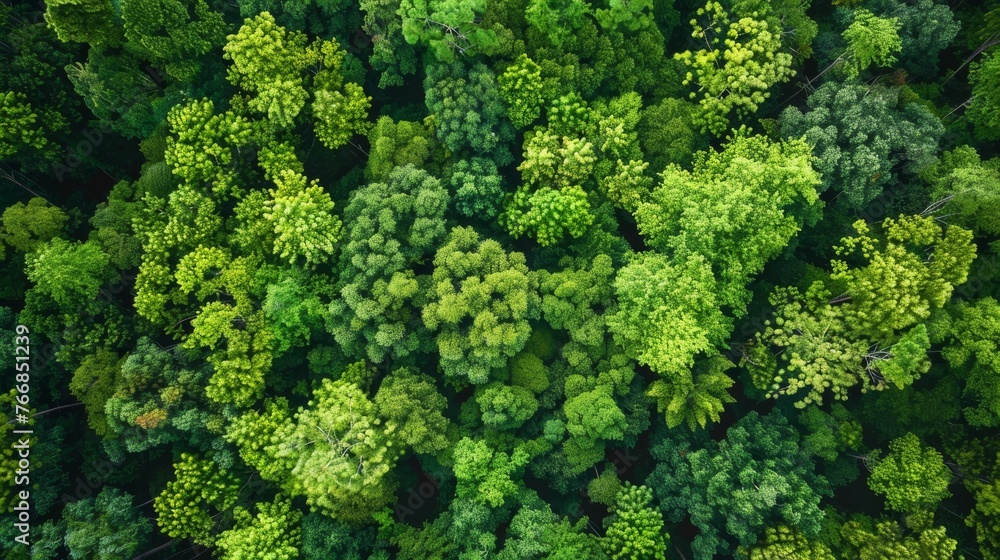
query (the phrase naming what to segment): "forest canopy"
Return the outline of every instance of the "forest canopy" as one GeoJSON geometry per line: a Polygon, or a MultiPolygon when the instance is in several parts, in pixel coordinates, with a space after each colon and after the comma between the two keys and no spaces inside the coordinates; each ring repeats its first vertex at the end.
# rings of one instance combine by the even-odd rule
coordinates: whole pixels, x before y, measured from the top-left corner
{"type": "Polygon", "coordinates": [[[4,475],[0,485],[0,556],[6,559],[436,560],[1000,560],[1000,67],[1000,1],[874,0],[2,0],[0,10],[0,354],[4,475]]]}

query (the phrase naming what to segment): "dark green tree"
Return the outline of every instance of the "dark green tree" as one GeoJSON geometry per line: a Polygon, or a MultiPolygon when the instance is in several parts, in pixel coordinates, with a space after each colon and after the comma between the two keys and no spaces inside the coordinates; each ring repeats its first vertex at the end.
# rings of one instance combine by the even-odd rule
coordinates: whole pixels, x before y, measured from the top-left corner
{"type": "Polygon", "coordinates": [[[821,173],[823,189],[832,187],[841,192],[837,202],[850,210],[861,208],[880,194],[884,188],[892,184],[899,172],[914,172],[931,161],[943,131],[940,121],[921,103],[901,103],[898,90],[877,86],[831,82],[821,86],[807,98],[808,113],[792,107],[781,112],[781,136],[790,139],[805,137],[817,157],[815,167],[821,173]]]}
{"type": "Polygon", "coordinates": [[[119,8],[124,27],[126,49],[156,66],[164,69],[167,74],[181,81],[191,82],[199,73],[201,57],[223,45],[228,30],[222,14],[213,10],[205,0],[121,0],[119,8]]]}
{"type": "Polygon", "coordinates": [[[116,16],[114,6],[110,0],[56,0],[46,3],[45,19],[55,31],[60,40],[91,44],[98,47],[102,46],[115,47],[121,44],[123,36],[120,20],[116,16]]]}
{"type": "Polygon", "coordinates": [[[726,438],[718,443],[712,442],[702,448],[693,448],[690,443],[665,440],[653,447],[653,457],[661,462],[645,483],[656,492],[663,510],[669,519],[677,522],[686,514],[700,531],[693,544],[694,558],[708,560],[716,554],[734,550],[726,535],[745,548],[754,544],[765,528],[783,523],[809,537],[818,536],[823,515],[818,506],[821,495],[828,493],[826,479],[815,474],[811,460],[800,450],[798,433],[778,412],[763,416],[751,412],[727,430],[726,438]]]}
{"type": "Polygon", "coordinates": [[[403,357],[416,350],[425,340],[413,306],[420,303],[426,279],[415,275],[411,268],[426,259],[446,235],[444,216],[450,197],[438,179],[410,165],[394,169],[385,183],[372,183],[354,192],[345,210],[345,219],[348,225],[346,241],[340,255],[339,297],[330,304],[327,327],[347,352],[381,363],[387,358],[403,357]]]}
{"type": "Polygon", "coordinates": [[[436,64],[428,67],[424,83],[426,108],[435,116],[437,136],[446,147],[453,152],[471,150],[476,154],[490,158],[502,166],[512,160],[507,144],[514,138],[514,130],[507,116],[493,72],[481,62],[468,67],[461,62],[436,64]]]}

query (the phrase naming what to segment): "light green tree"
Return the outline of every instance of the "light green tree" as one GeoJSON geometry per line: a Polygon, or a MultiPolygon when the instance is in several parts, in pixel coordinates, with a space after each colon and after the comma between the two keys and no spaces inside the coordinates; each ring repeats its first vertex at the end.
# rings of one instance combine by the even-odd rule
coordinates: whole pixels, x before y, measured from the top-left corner
{"type": "Polygon", "coordinates": [[[781,29],[775,29],[767,20],[759,19],[756,13],[741,17],[733,16],[718,2],[710,0],[704,7],[697,10],[698,19],[693,20],[693,31],[691,35],[700,44],[705,43],[707,47],[696,51],[685,51],[674,56],[688,68],[683,85],[696,85],[699,91],[689,94],[692,99],[698,98],[701,109],[695,122],[704,130],[720,136],[728,127],[730,114],[734,112],[740,116],[751,114],[769,97],[772,86],[789,80],[795,73],[791,68],[792,56],[782,51],[781,29]]]}
{"type": "Polygon", "coordinates": [[[81,305],[98,296],[100,286],[109,279],[108,257],[95,242],[72,243],[59,238],[55,238],[32,254],[27,262],[26,273],[29,280],[35,284],[34,289],[49,296],[60,306],[68,311],[74,306],[81,305]]]}
{"type": "Polygon", "coordinates": [[[283,431],[293,418],[286,398],[280,397],[266,402],[262,410],[250,410],[235,418],[226,429],[225,440],[238,447],[240,456],[246,464],[257,470],[262,479],[282,484],[289,475],[293,464],[288,457],[279,457],[277,451],[282,442],[283,431]]]}
{"type": "Polygon", "coordinates": [[[363,134],[368,127],[367,118],[370,105],[371,97],[365,95],[362,87],[354,83],[348,83],[343,86],[344,94],[339,91],[316,90],[313,111],[316,121],[315,128],[317,136],[323,144],[329,148],[334,149],[346,144],[354,135],[363,134]]]}
{"type": "Polygon", "coordinates": [[[995,480],[988,484],[979,482],[967,483],[974,495],[975,501],[975,506],[966,519],[966,524],[975,530],[977,542],[979,543],[979,549],[985,559],[995,560],[1000,557],[1000,533],[997,529],[1000,525],[1000,483],[995,480]]]}
{"type": "Polygon", "coordinates": [[[233,513],[235,527],[220,534],[215,543],[220,550],[220,559],[225,560],[252,559],[269,560],[298,560],[301,543],[301,512],[293,508],[290,500],[286,497],[278,495],[273,502],[260,502],[256,504],[257,513],[253,516],[246,508],[236,507],[233,513]]]}
{"type": "MultiPolygon", "coordinates": [[[[212,192],[227,196],[239,188],[236,167],[242,163],[240,147],[250,142],[251,124],[231,110],[217,114],[212,100],[204,99],[177,105],[168,113],[167,120],[172,134],[166,139],[165,161],[174,175],[192,186],[209,185],[212,192]]],[[[194,197],[204,196],[189,189],[169,197],[178,202],[180,197],[186,195],[194,197]]],[[[192,204],[191,200],[183,202],[186,207],[192,204]]]]}
{"type": "Polygon", "coordinates": [[[476,401],[482,412],[482,419],[485,426],[497,430],[514,429],[519,427],[533,416],[538,408],[538,401],[529,389],[519,386],[506,385],[499,382],[492,382],[477,389],[476,401]]]}
{"type": "Polygon", "coordinates": [[[1000,306],[995,299],[987,297],[971,302],[961,302],[945,308],[946,313],[936,317],[933,343],[944,343],[941,352],[953,371],[965,379],[964,396],[972,399],[975,403],[962,409],[967,422],[974,426],[995,426],[1000,424],[1000,386],[997,382],[997,373],[1000,369],[1000,306]]]}
{"type": "Polygon", "coordinates": [[[1000,118],[997,114],[997,108],[1000,104],[1000,59],[996,53],[988,53],[979,62],[975,62],[970,65],[969,82],[972,86],[972,97],[970,101],[967,115],[969,119],[975,126],[977,135],[982,138],[989,140],[995,140],[1000,139],[1000,118]]]}
{"type": "Polygon", "coordinates": [[[165,489],[154,501],[154,509],[157,514],[157,523],[161,531],[169,536],[177,538],[190,538],[195,542],[208,546],[215,542],[216,515],[226,511],[234,505],[239,487],[239,481],[230,474],[220,470],[213,461],[200,459],[193,455],[184,453],[179,462],[174,464],[174,480],[168,482],[165,489]]]}
{"type": "Polygon", "coordinates": [[[394,121],[390,116],[381,116],[367,134],[371,146],[364,176],[370,181],[384,181],[395,168],[410,164],[419,169],[429,169],[432,156],[438,147],[434,129],[434,118],[428,117],[421,122],[405,121],[394,121]]]}
{"type": "Polygon", "coordinates": [[[309,45],[307,36],[301,32],[289,31],[278,25],[270,13],[264,12],[246,21],[236,34],[228,36],[223,57],[234,62],[227,75],[229,81],[247,91],[256,94],[250,101],[250,107],[267,115],[270,120],[282,126],[290,126],[307,102],[309,95],[301,75],[305,69],[316,62],[317,54],[314,48],[309,45]]]}
{"type": "Polygon", "coordinates": [[[371,104],[371,97],[367,96],[361,86],[352,82],[346,82],[342,71],[347,53],[337,42],[332,41],[318,41],[312,46],[318,68],[313,79],[313,98],[312,109],[317,137],[328,148],[335,149],[350,141],[352,136],[366,134],[371,125],[366,121],[371,104]]]}
{"type": "Polygon", "coordinates": [[[336,381],[326,378],[314,392],[308,407],[302,408],[295,414],[294,420],[279,430],[274,456],[292,467],[284,485],[291,496],[303,495],[311,506],[345,521],[362,521],[394,499],[395,479],[393,466],[403,451],[395,422],[384,422],[378,415],[377,408],[357,385],[342,380],[336,381]]]}
{"type": "Polygon", "coordinates": [[[853,225],[857,235],[843,238],[834,251],[839,258],[831,261],[831,280],[844,283],[851,305],[844,308],[848,321],[856,332],[866,332],[878,339],[927,319],[932,310],[942,307],[949,299],[955,286],[965,282],[976,251],[970,231],[955,226],[943,228],[930,216],[901,216],[897,219],[887,218],[882,223],[880,236],[865,222],[860,220],[853,225]],[[929,256],[911,249],[917,244],[932,248],[929,256]],[[864,266],[850,266],[850,258],[860,258],[864,266]],[[897,286],[909,288],[902,291],[897,286]]]}
{"type": "Polygon", "coordinates": [[[514,126],[519,129],[525,128],[532,124],[540,115],[544,98],[543,94],[544,86],[541,75],[541,67],[529,58],[526,54],[522,53],[497,79],[499,93],[507,106],[510,119],[514,126]]]}
{"type": "Polygon", "coordinates": [[[969,231],[953,225],[944,230],[928,216],[903,216],[885,219],[877,235],[863,220],[854,224],[857,236],[844,238],[834,250],[839,257],[831,262],[832,273],[827,281],[815,281],[803,295],[798,289],[776,289],[770,299],[776,307],[775,317],[748,348],[743,363],[749,367],[756,385],[774,397],[808,391],[796,404],[797,408],[822,401],[824,393],[831,392],[835,399],[846,399],[848,389],[860,383],[863,391],[906,387],[928,370],[929,335],[923,322],[947,301],[956,285],[964,283],[976,251],[969,231]],[[770,347],[779,349],[776,355],[770,347]]]}
{"type": "Polygon", "coordinates": [[[954,558],[958,543],[947,535],[944,527],[922,528],[910,534],[905,534],[899,523],[893,520],[876,520],[863,516],[856,516],[842,526],[840,533],[846,545],[844,552],[854,557],[878,559],[903,558],[918,558],[930,560],[950,560],[954,558]]]}
{"type": "Polygon", "coordinates": [[[580,237],[594,220],[586,192],[582,188],[583,182],[590,178],[597,158],[592,142],[582,138],[561,137],[550,129],[539,129],[530,134],[524,143],[524,160],[519,167],[524,184],[515,193],[500,220],[516,238],[529,233],[542,245],[552,245],[566,236],[580,237]]]}
{"type": "Polygon", "coordinates": [[[217,403],[234,405],[238,407],[248,407],[262,395],[264,388],[264,376],[272,364],[273,334],[265,325],[263,313],[259,311],[244,315],[237,307],[218,301],[206,303],[191,321],[193,331],[182,344],[186,348],[205,348],[212,352],[207,359],[214,369],[204,394],[217,403]]]}
{"type": "Polygon", "coordinates": [[[785,525],[779,525],[778,527],[766,527],[762,540],[749,549],[748,560],[785,560],[793,558],[797,560],[835,560],[835,556],[827,546],[821,542],[810,540],[798,532],[785,525]]]}
{"type": "Polygon", "coordinates": [[[664,560],[668,537],[663,531],[664,521],[661,513],[651,506],[653,492],[645,486],[634,486],[627,482],[615,499],[612,516],[608,518],[607,532],[601,542],[602,547],[612,560],[664,560]]]}
{"type": "Polygon", "coordinates": [[[17,202],[7,207],[0,218],[0,241],[19,252],[30,253],[62,234],[68,217],[64,211],[50,204],[44,199],[40,197],[34,197],[26,203],[17,202]]]}
{"type": "Polygon", "coordinates": [[[922,444],[917,436],[911,433],[890,442],[888,455],[881,459],[877,455],[870,460],[873,464],[868,482],[869,487],[875,492],[886,497],[887,508],[907,514],[911,514],[927,510],[933,511],[941,500],[951,496],[948,487],[952,477],[952,472],[945,464],[942,455],[936,449],[922,444]]]}
{"type": "Polygon", "coordinates": [[[329,260],[341,235],[341,220],[333,212],[334,204],[329,194],[319,184],[318,180],[311,181],[296,171],[285,169],[276,174],[274,181],[278,188],[269,190],[272,199],[265,203],[266,210],[263,216],[273,227],[274,239],[273,254],[291,264],[301,263],[310,268],[329,260]]]}
{"type": "Polygon", "coordinates": [[[499,43],[494,30],[479,25],[479,21],[486,8],[486,0],[400,0],[398,13],[402,19],[402,33],[407,42],[411,44],[424,43],[439,62],[450,63],[461,57],[470,56],[475,53],[491,54],[492,49],[499,43]]]}
{"type": "Polygon", "coordinates": [[[563,411],[566,417],[566,429],[569,434],[578,440],[578,445],[585,447],[590,447],[599,440],[612,440],[621,439],[626,429],[626,419],[625,415],[614,401],[611,387],[607,385],[600,385],[593,390],[581,393],[566,400],[563,406],[563,411]]]}
{"type": "Polygon", "coordinates": [[[538,317],[539,303],[537,276],[527,268],[524,254],[506,252],[498,242],[490,239],[483,240],[472,228],[455,227],[434,257],[434,269],[428,302],[422,309],[423,320],[428,329],[435,331],[441,366],[446,374],[480,385],[489,379],[491,370],[505,367],[509,359],[523,348],[531,332],[529,320],[538,317]]]}
{"type": "Polygon", "coordinates": [[[848,51],[843,71],[854,78],[873,64],[884,67],[892,64],[897,60],[895,54],[901,50],[902,42],[898,32],[901,26],[896,18],[882,18],[865,9],[859,9],[854,12],[854,19],[850,26],[842,34],[848,45],[848,51]]]}
{"type": "Polygon", "coordinates": [[[652,247],[681,259],[693,254],[704,256],[717,272],[719,302],[732,308],[737,317],[742,315],[750,298],[746,286],[768,261],[778,255],[805,223],[814,223],[819,217],[820,202],[816,188],[820,183],[820,176],[812,167],[810,146],[801,140],[774,143],[761,136],[751,136],[741,128],[719,151],[710,150],[696,154],[693,172],[674,165],[668,166],[661,176],[661,182],[646,199],[640,202],[634,212],[638,228],[652,247]]]}
{"type": "Polygon", "coordinates": [[[717,284],[709,263],[700,255],[694,254],[679,262],[671,262],[666,256],[653,252],[646,252],[638,255],[618,271],[614,285],[619,304],[618,311],[606,318],[609,329],[628,354],[665,377],[686,373],[693,364],[696,355],[703,352],[711,353],[713,348],[723,343],[731,328],[729,319],[723,315],[717,297],[717,284]]]}
{"type": "Polygon", "coordinates": [[[519,448],[510,453],[498,450],[485,441],[466,437],[456,443],[454,447],[454,470],[456,481],[456,499],[465,499],[493,508],[497,508],[516,495],[521,487],[519,476],[530,457],[524,450],[519,448]]]}
{"type": "Polygon", "coordinates": [[[391,375],[382,381],[374,401],[381,417],[397,426],[399,437],[416,452],[431,454],[447,448],[449,444],[447,434],[451,422],[443,414],[448,404],[446,398],[439,393],[432,377],[416,372],[409,368],[401,368],[393,371],[391,375]]]}
{"type": "Polygon", "coordinates": [[[718,422],[726,404],[737,402],[728,392],[735,382],[725,372],[735,365],[722,355],[716,355],[696,364],[694,370],[690,375],[674,375],[668,380],[662,379],[654,381],[649,387],[646,394],[656,400],[658,411],[664,415],[668,428],[675,428],[683,423],[693,431],[699,428],[703,429],[711,422],[718,422]]]}

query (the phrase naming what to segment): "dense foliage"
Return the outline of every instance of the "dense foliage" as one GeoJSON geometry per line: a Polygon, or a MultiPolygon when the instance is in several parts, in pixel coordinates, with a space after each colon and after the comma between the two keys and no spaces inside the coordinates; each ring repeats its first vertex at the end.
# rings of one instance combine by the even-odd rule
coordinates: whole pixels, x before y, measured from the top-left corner
{"type": "Polygon", "coordinates": [[[30,443],[30,483],[0,481],[0,556],[6,559],[443,560],[889,560],[1000,559],[1000,56],[1000,2],[921,0],[49,0],[0,2],[0,365],[11,384],[0,386],[4,473],[18,469],[17,447],[30,443]],[[30,548],[17,541],[18,491],[30,490],[30,548]],[[15,417],[23,383],[29,385],[31,419],[15,417]]]}

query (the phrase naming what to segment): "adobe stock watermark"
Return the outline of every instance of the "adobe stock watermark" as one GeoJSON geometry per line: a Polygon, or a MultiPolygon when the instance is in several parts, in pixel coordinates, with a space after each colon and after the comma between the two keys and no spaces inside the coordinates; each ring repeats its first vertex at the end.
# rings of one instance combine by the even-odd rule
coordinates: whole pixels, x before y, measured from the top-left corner
{"type": "Polygon", "coordinates": [[[627,473],[636,463],[640,458],[636,456],[630,455],[627,450],[619,449],[614,449],[614,456],[610,462],[616,468],[616,473],[619,477],[627,473]]]}
{"type": "Polygon", "coordinates": [[[100,127],[96,127],[85,130],[82,134],[84,138],[72,146],[66,146],[64,152],[66,157],[61,161],[52,162],[51,171],[60,183],[66,176],[83,163],[84,159],[94,152],[104,141],[106,136],[114,131],[104,122],[100,127]]]}
{"type": "MultiPolygon", "coordinates": [[[[64,156],[62,160],[53,162],[51,166],[51,172],[59,182],[63,182],[64,178],[80,165],[104,143],[109,136],[115,132],[107,121],[101,120],[98,125],[87,129],[82,132],[83,139],[63,147],[64,156]]],[[[148,65],[141,72],[146,81],[144,86],[138,87],[137,92],[148,93],[160,89],[165,85],[166,78],[162,72],[156,68],[148,65]]]]}
{"type": "Polygon", "coordinates": [[[422,473],[423,480],[415,487],[410,488],[405,504],[402,502],[397,503],[394,509],[396,521],[402,523],[408,517],[414,514],[421,509],[432,499],[438,494],[440,487],[440,482],[426,473],[422,473]]]}
{"type": "Polygon", "coordinates": [[[73,481],[75,485],[72,489],[72,494],[66,492],[62,494],[60,501],[67,504],[86,499],[92,496],[105,485],[109,477],[115,469],[121,463],[115,463],[107,459],[100,461],[94,460],[89,463],[82,474],[73,481]]]}
{"type": "Polygon", "coordinates": [[[375,42],[373,40],[363,29],[359,28],[355,32],[351,39],[350,43],[345,48],[345,50],[352,54],[357,55],[361,54],[375,42]]]}

